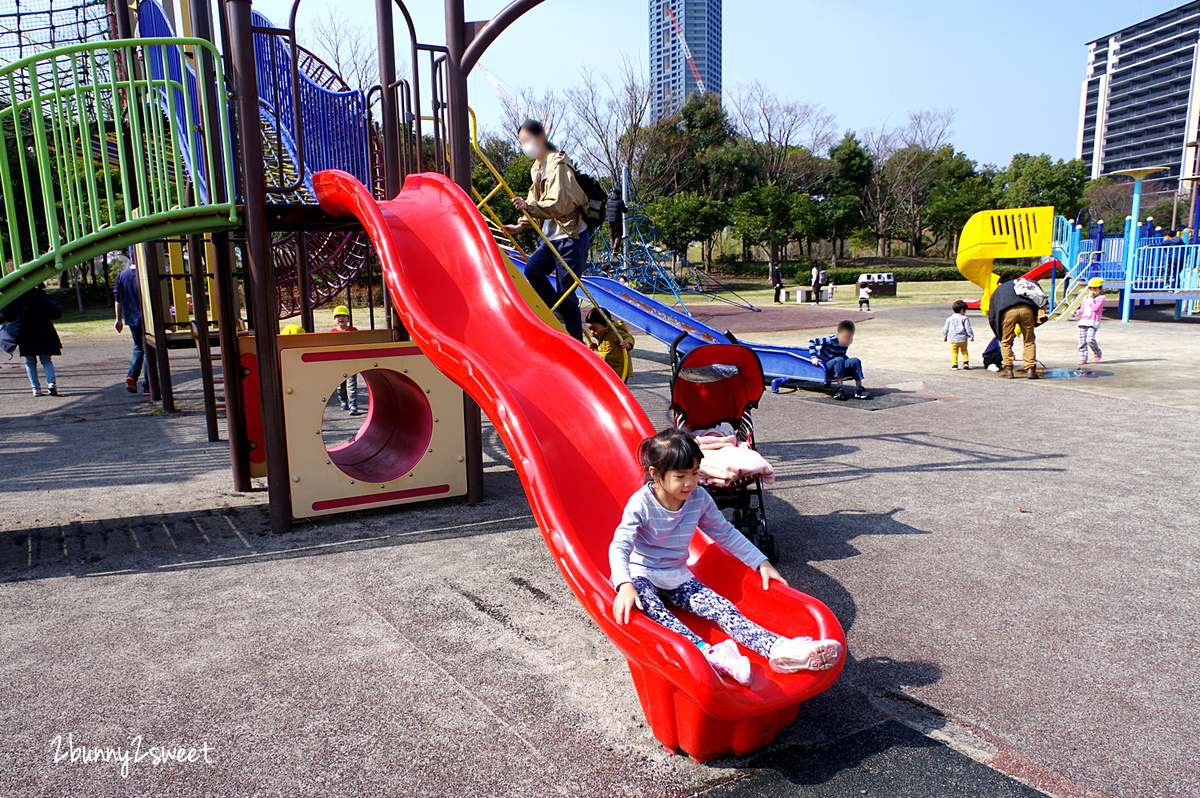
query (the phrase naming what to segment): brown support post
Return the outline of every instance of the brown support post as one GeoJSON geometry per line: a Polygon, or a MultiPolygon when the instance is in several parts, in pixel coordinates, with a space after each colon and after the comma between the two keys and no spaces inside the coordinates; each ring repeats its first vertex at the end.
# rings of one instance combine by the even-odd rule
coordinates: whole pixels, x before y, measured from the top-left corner
{"type": "Polygon", "coordinates": [[[157,368],[158,397],[151,397],[160,399],[163,409],[168,412],[176,411],[173,395],[173,390],[163,309],[161,274],[159,254],[160,246],[158,242],[148,242],[143,249],[146,254],[146,263],[140,265],[145,271],[150,290],[150,312],[154,343],[153,346],[157,368]]]}
{"type": "MultiPolygon", "coordinates": [[[[459,68],[467,45],[467,30],[463,0],[445,0],[445,21],[448,56],[446,63],[446,79],[448,107],[448,139],[450,176],[468,195],[471,189],[471,170],[469,154],[469,124],[466,74],[459,68]]],[[[482,450],[482,411],[475,401],[464,395],[465,447],[467,486],[466,503],[477,504],[484,501],[483,457],[482,450]]]]}
{"type": "Polygon", "coordinates": [[[300,311],[301,325],[306,332],[314,332],[312,297],[310,276],[308,268],[308,251],[306,233],[302,231],[296,231],[297,279],[297,288],[300,299],[300,311]]]}
{"type": "Polygon", "coordinates": [[[400,191],[399,119],[396,98],[396,79],[395,46],[392,0],[377,0],[376,5],[379,69],[379,77],[381,88],[381,123],[382,130],[384,186],[386,199],[393,199],[400,191]]]}
{"type": "MultiPolygon", "coordinates": [[[[225,413],[234,489],[240,492],[251,491],[252,485],[249,469],[249,442],[246,435],[240,377],[240,367],[237,349],[237,286],[232,263],[231,247],[228,232],[212,234],[214,261],[211,265],[215,289],[213,314],[216,319],[224,385],[225,413]]],[[[196,65],[199,86],[206,92],[210,130],[221,130],[214,81],[214,70],[205,51],[199,50],[196,65]]],[[[195,36],[215,42],[210,5],[204,0],[190,0],[195,36]]],[[[209,190],[217,201],[226,201],[224,162],[218,158],[213,161],[214,172],[209,179],[209,190]]]]}
{"type": "Polygon", "coordinates": [[[205,278],[206,274],[203,242],[201,234],[192,234],[187,237],[189,260],[189,279],[193,301],[192,322],[196,331],[197,348],[201,372],[207,433],[209,442],[220,441],[217,414],[214,375],[212,362],[209,326],[209,313],[205,278]]]}
{"type": "MultiPolygon", "coordinates": [[[[145,357],[144,362],[146,384],[149,389],[151,401],[158,401],[161,395],[159,388],[158,372],[156,358],[152,352],[150,356],[145,357]]],[[[145,348],[151,345],[143,339],[143,344],[145,348]]]]}
{"type": "Polygon", "coordinates": [[[277,300],[270,234],[265,213],[266,189],[258,105],[258,89],[252,27],[250,0],[224,0],[230,24],[229,38],[232,52],[243,179],[243,199],[247,233],[248,276],[253,310],[255,341],[258,366],[270,516],[273,532],[289,532],[293,526],[283,409],[281,378],[276,342],[277,328],[277,300]]]}
{"type": "Polygon", "coordinates": [[[247,493],[252,487],[249,465],[249,441],[246,433],[241,383],[241,370],[237,346],[237,285],[233,270],[231,246],[228,233],[223,232],[212,235],[215,260],[213,266],[216,312],[224,389],[226,423],[229,440],[234,490],[247,493]]]}

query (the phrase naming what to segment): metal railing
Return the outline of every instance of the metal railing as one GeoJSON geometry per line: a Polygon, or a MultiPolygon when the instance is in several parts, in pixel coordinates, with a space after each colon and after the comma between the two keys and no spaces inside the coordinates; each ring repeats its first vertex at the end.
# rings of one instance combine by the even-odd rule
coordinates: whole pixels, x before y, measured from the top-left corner
{"type": "Polygon", "coordinates": [[[1106,238],[1101,243],[1101,247],[1097,249],[1095,239],[1085,239],[1081,245],[1080,262],[1084,268],[1072,274],[1073,278],[1086,280],[1092,277],[1100,277],[1107,282],[1123,282],[1125,277],[1123,261],[1125,246],[1125,238],[1106,238]]]}
{"type": "MultiPolygon", "coordinates": [[[[522,249],[513,237],[505,230],[499,216],[488,206],[488,200],[500,193],[506,194],[511,201],[517,197],[500,172],[491,162],[479,146],[477,118],[473,109],[468,109],[471,124],[472,146],[476,156],[496,181],[497,185],[485,196],[481,196],[473,188],[478,206],[499,244],[524,255],[522,249]]],[[[551,313],[556,312],[567,296],[579,289],[593,307],[597,309],[609,327],[616,330],[611,316],[593,297],[581,278],[569,265],[543,231],[541,225],[525,211],[521,211],[522,217],[547,247],[572,281],[567,291],[559,287],[559,298],[550,308],[551,313]]],[[[629,352],[622,347],[623,359],[622,380],[629,379],[631,360],[629,352]]],[[[590,331],[584,326],[585,337],[591,338],[590,331]]]]}
{"type": "Polygon", "coordinates": [[[3,202],[0,230],[0,306],[64,269],[114,249],[153,238],[236,227],[238,223],[227,98],[219,54],[211,43],[197,38],[159,37],[73,45],[33,55],[0,67],[0,135],[4,149],[0,162],[3,202]],[[177,77],[185,73],[181,46],[210,57],[216,84],[216,108],[209,107],[208,92],[195,92],[177,77]],[[205,174],[223,174],[224,185],[206,197],[187,191],[188,171],[183,160],[190,141],[205,174]],[[168,66],[157,76],[144,76],[143,66],[151,62],[168,66]],[[225,168],[216,170],[217,158],[225,168]]]}
{"type": "Polygon", "coordinates": [[[347,87],[334,88],[319,84],[299,67],[300,53],[293,28],[277,28],[261,13],[253,11],[254,43],[260,99],[266,115],[272,115],[278,139],[276,150],[287,153],[304,174],[295,182],[286,185],[282,173],[267,191],[288,194],[303,185],[311,192],[311,175],[318,171],[334,168],[349,172],[366,185],[373,185],[369,169],[371,140],[367,121],[367,106],[365,92],[347,87]]]}
{"type": "Polygon", "coordinates": [[[1180,293],[1188,292],[1194,294],[1197,290],[1197,271],[1200,266],[1200,244],[1190,245],[1147,246],[1138,248],[1134,262],[1131,288],[1132,292],[1180,293]]]}

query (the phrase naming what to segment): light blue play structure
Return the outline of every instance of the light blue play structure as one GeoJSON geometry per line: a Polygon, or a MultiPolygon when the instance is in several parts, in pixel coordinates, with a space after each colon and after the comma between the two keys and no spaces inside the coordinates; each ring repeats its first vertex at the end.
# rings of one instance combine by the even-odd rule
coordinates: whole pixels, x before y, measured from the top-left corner
{"type": "MultiPolygon", "coordinates": [[[[675,345],[678,352],[684,354],[701,345],[735,342],[750,348],[758,354],[764,375],[770,379],[772,392],[777,392],[780,386],[789,383],[813,383],[825,385],[828,381],[824,367],[812,365],[807,350],[734,340],[729,333],[724,333],[698,320],[683,310],[672,307],[617,280],[600,276],[583,276],[582,281],[592,296],[609,314],[630,324],[667,345],[675,345]]],[[[507,247],[501,248],[519,268],[524,269],[525,259],[519,252],[507,247]]],[[[577,295],[581,302],[588,302],[588,297],[577,288],[577,295]]]]}
{"type": "Polygon", "coordinates": [[[1103,223],[1089,226],[1086,237],[1083,228],[1060,216],[1055,218],[1053,237],[1053,255],[1068,269],[1060,282],[1055,275],[1052,283],[1051,318],[1057,320],[1068,318],[1082,300],[1088,280],[1099,276],[1108,290],[1119,290],[1122,321],[1128,322],[1135,306],[1161,301],[1174,302],[1174,319],[1200,312],[1200,246],[1193,233],[1188,243],[1168,244],[1151,219],[1139,224],[1133,221],[1139,216],[1143,174],[1135,177],[1132,211],[1119,235],[1106,235],[1103,223]]]}
{"type": "MultiPolygon", "coordinates": [[[[678,352],[685,353],[701,345],[730,342],[730,336],[706,324],[616,280],[602,277],[586,276],[582,280],[591,293],[606,311],[668,345],[675,344],[678,352]]],[[[764,374],[771,380],[772,391],[777,392],[782,384],[796,382],[827,384],[825,368],[813,365],[806,350],[747,342],[735,341],[756,351],[762,365],[764,374]]]]}

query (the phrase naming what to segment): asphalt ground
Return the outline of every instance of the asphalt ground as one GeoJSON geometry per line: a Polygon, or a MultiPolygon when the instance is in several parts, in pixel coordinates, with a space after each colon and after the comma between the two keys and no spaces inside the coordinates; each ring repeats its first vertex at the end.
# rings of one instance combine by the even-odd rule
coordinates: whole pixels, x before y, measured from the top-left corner
{"type": "MultiPolygon", "coordinates": [[[[206,441],[193,352],[173,352],[182,413],[163,418],[122,388],[126,338],[64,335],[59,397],[32,398],[17,362],[0,363],[0,651],[0,794],[16,796],[723,795],[1034,795],[1135,797],[1200,795],[1194,726],[1200,705],[1190,678],[1197,613],[1197,351],[1193,324],[1107,322],[1100,333],[1109,379],[1009,381],[983,371],[950,372],[938,308],[889,308],[882,302],[851,351],[866,362],[868,387],[917,400],[869,412],[865,403],[816,401],[786,391],[765,396],[755,421],[761,448],[778,470],[766,505],[786,578],[832,607],[848,633],[849,659],[839,683],[802,707],[796,721],[763,753],[700,765],[662,751],[646,728],[624,662],[579,607],[549,558],[499,439],[489,429],[487,503],[474,508],[446,501],[303,522],[286,537],[269,534],[264,491],[233,493],[226,446],[206,441]],[[172,763],[71,761],[71,747],[130,750],[139,734],[143,745],[196,748],[197,762],[172,763]]],[[[640,338],[631,387],[656,423],[668,423],[666,348],[640,338]]],[[[1039,358],[1049,366],[1073,365],[1074,329],[1061,325],[1039,328],[1039,358]]],[[[758,335],[792,343],[822,330],[758,335]]]]}

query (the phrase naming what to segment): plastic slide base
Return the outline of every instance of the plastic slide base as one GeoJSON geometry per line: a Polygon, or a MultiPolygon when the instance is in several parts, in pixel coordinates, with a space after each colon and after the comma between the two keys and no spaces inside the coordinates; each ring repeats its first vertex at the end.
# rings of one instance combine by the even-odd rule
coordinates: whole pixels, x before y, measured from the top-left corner
{"type": "Polygon", "coordinates": [[[736,721],[722,721],[707,713],[690,698],[653,670],[630,661],[629,667],[645,715],[656,737],[669,752],[689,755],[696,763],[703,763],[727,754],[743,756],[771,743],[778,732],[795,720],[799,704],[736,721]]]}
{"type": "MultiPolygon", "coordinates": [[[[744,753],[769,743],[779,728],[794,717],[798,704],[828,688],[841,673],[842,663],[826,671],[777,675],[758,654],[750,654],[755,681],[752,690],[719,679],[697,646],[639,614],[627,625],[618,625],[610,615],[615,592],[608,578],[607,550],[626,501],[644,482],[632,452],[640,440],[655,430],[644,411],[613,370],[578,341],[550,329],[531,310],[510,279],[497,246],[473,202],[450,180],[438,174],[411,174],[396,199],[379,204],[357,180],[344,172],[324,171],[313,178],[319,200],[329,213],[358,216],[375,244],[394,305],[408,331],[433,364],[480,403],[507,448],[554,561],[586,611],[626,657],[651,728],[663,744],[705,761],[728,751],[744,753]]],[[[689,564],[696,577],[739,607],[750,619],[783,635],[835,639],[845,645],[845,636],[834,614],[818,600],[777,583],[764,592],[760,576],[698,531],[692,540],[689,564]]],[[[725,637],[711,622],[680,616],[701,638],[713,643],[725,637]]]]}

